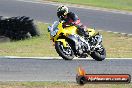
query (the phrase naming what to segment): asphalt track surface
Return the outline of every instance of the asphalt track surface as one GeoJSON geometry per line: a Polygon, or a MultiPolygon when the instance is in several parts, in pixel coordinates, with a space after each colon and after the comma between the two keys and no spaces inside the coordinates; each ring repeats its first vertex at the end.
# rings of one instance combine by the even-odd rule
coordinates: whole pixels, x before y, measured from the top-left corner
{"type": "MultiPolygon", "coordinates": [[[[22,58],[16,59],[0,58],[0,81],[75,81],[75,77],[77,72],[77,67],[80,65],[85,69],[87,73],[92,74],[90,73],[98,74],[96,73],[105,74],[111,74],[109,73],[118,74],[122,74],[120,73],[128,74],[132,75],[132,60],[129,59],[105,60],[101,62],[96,61],[89,59],[91,60],[75,60],[71,61],[57,60],[48,60],[36,59],[24,59],[22,58]]],[[[132,33],[132,15],[128,15],[115,13],[106,12],[102,11],[91,10],[72,8],[70,8],[70,10],[76,12],[81,19],[81,20],[84,24],[92,26],[98,29],[102,29],[106,30],[115,31],[119,32],[132,33]]],[[[51,5],[47,4],[38,4],[27,2],[23,2],[12,0],[0,0],[0,15],[3,16],[9,16],[7,17],[14,16],[21,16],[26,15],[24,16],[29,16],[34,19],[37,20],[46,22],[51,23],[56,20],[57,20],[56,13],[56,6],[51,5]]]]}
{"type": "Polygon", "coordinates": [[[77,74],[77,70],[78,66],[80,66],[84,68],[88,74],[124,74],[128,74],[132,75],[132,60],[130,59],[120,60],[122,59],[113,59],[101,61],[96,61],[91,59],[83,60],[75,60],[69,61],[59,60],[53,59],[55,60],[49,59],[47,58],[46,60],[42,59],[26,59],[20,58],[18,59],[0,58],[0,81],[71,81],[75,82],[76,74],[77,74]]]}
{"type": "MultiPolygon", "coordinates": [[[[128,15],[124,14],[114,13],[102,11],[86,9],[76,8],[71,7],[70,10],[71,11],[75,12],[80,17],[81,21],[83,24],[88,26],[89,27],[93,27],[99,30],[111,31],[116,32],[127,33],[132,34],[132,15],[128,15]]],[[[36,3],[27,2],[12,0],[0,0],[0,15],[5,16],[9,16],[7,17],[14,16],[28,16],[36,20],[42,21],[50,23],[53,23],[53,21],[58,20],[56,14],[56,10],[57,6],[52,5],[48,4],[44,4],[36,3]]],[[[32,1],[30,0],[24,0],[27,1],[32,1]]]]}

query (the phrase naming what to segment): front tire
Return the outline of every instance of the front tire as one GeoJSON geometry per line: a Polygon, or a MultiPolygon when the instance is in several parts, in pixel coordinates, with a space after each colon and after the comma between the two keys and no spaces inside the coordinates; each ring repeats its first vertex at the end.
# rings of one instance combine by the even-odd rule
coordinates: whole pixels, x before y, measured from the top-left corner
{"type": "Polygon", "coordinates": [[[97,61],[101,61],[105,59],[106,57],[106,51],[104,47],[102,45],[102,50],[100,51],[96,51],[96,50],[90,54],[91,57],[97,61]]]}
{"type": "Polygon", "coordinates": [[[58,41],[56,41],[55,44],[55,48],[57,52],[59,55],[60,56],[65,60],[72,60],[74,58],[74,54],[72,49],[70,45],[68,43],[68,47],[64,47],[62,42],[58,41]]]}

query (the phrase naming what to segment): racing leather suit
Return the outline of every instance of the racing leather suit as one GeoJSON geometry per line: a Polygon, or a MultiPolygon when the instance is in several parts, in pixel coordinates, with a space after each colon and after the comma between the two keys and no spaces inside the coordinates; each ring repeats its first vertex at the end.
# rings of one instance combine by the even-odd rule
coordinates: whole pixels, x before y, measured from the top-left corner
{"type": "Polygon", "coordinates": [[[88,32],[86,32],[86,27],[83,25],[82,24],[80,21],[80,20],[77,15],[72,12],[68,12],[70,13],[66,13],[68,14],[66,15],[65,16],[59,13],[60,14],[57,14],[58,17],[60,21],[64,21],[63,26],[64,28],[68,26],[66,25],[72,25],[76,26],[78,30],[77,29],[78,34],[82,36],[86,37],[90,36],[88,34],[88,32]]]}

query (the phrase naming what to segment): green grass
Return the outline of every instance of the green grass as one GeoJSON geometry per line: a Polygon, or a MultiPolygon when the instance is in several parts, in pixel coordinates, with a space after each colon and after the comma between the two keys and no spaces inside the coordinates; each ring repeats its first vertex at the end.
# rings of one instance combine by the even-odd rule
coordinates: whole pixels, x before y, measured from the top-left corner
{"type": "Polygon", "coordinates": [[[49,39],[49,38],[47,30],[47,26],[46,24],[38,23],[38,28],[40,29],[41,35],[40,37],[34,37],[30,39],[17,41],[5,43],[0,43],[0,56],[57,56],[56,52],[55,51],[53,45],[52,47],[52,43],[49,39]]]}
{"type": "MultiPolygon", "coordinates": [[[[77,4],[81,5],[79,4],[84,5],[90,6],[101,7],[113,9],[125,10],[132,11],[132,0],[47,0],[48,1],[60,2],[65,3],[77,4]]],[[[44,1],[46,1],[44,0],[42,0],[44,1]]]]}
{"type": "MultiPolygon", "coordinates": [[[[16,41],[12,42],[0,43],[0,56],[25,56],[23,57],[28,56],[34,57],[49,56],[58,56],[58,55],[55,50],[53,44],[51,40],[50,42],[49,33],[47,31],[47,26],[49,25],[42,23],[38,23],[38,27],[41,32],[41,36],[39,37],[34,37],[26,40],[16,41]]],[[[132,36],[123,35],[119,34],[110,33],[101,31],[100,33],[103,35],[103,43],[106,49],[107,53],[107,57],[112,57],[110,58],[114,57],[121,58],[119,57],[124,58],[132,58],[132,36]]]]}
{"type": "Polygon", "coordinates": [[[86,84],[83,86],[81,86],[75,83],[71,82],[0,82],[0,88],[132,88],[132,84],[86,84]]]}
{"type": "Polygon", "coordinates": [[[115,57],[122,58],[123,56],[123,58],[127,57],[132,58],[132,36],[123,35],[121,34],[117,34],[105,32],[101,32],[103,36],[103,45],[105,46],[107,53],[107,57],[115,57]]]}

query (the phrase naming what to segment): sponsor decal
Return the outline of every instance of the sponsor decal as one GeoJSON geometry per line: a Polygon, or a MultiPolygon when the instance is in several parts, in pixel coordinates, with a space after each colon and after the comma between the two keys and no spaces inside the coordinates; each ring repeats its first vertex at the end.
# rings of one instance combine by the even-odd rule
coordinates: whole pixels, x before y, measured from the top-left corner
{"type": "Polygon", "coordinates": [[[93,83],[130,83],[131,81],[131,76],[128,74],[86,74],[85,70],[80,67],[78,69],[78,73],[76,77],[76,80],[78,84],[93,83]]]}

